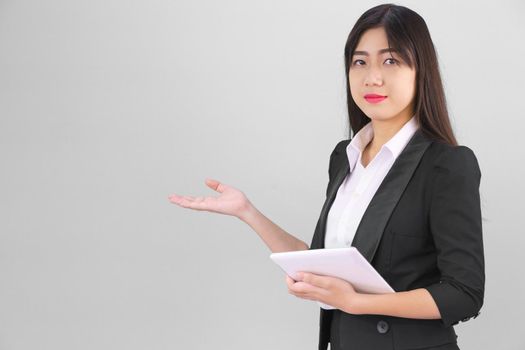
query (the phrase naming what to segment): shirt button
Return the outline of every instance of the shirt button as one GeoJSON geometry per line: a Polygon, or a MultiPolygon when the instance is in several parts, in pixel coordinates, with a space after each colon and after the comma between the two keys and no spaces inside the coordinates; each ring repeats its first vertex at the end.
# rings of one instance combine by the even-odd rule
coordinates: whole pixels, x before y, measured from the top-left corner
{"type": "Polygon", "coordinates": [[[383,334],[387,333],[389,329],[389,325],[386,321],[382,320],[377,323],[377,329],[379,333],[383,334]]]}

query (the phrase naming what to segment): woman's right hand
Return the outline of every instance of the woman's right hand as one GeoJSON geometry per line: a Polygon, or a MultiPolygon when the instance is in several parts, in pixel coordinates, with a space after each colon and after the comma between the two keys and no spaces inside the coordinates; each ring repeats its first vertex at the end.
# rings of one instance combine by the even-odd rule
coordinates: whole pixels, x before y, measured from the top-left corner
{"type": "Polygon", "coordinates": [[[174,194],[168,197],[171,202],[185,208],[188,208],[196,210],[207,211],[239,217],[247,210],[251,204],[250,202],[242,191],[213,179],[206,179],[205,184],[212,189],[220,193],[219,196],[215,197],[210,196],[206,197],[201,196],[197,197],[174,194]]]}

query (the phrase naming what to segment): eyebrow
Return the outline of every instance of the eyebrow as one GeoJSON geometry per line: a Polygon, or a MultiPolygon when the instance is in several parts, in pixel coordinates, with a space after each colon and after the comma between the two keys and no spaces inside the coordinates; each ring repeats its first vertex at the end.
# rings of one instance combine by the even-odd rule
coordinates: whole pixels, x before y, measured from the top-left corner
{"type": "MultiPolygon", "coordinates": [[[[382,54],[386,52],[397,52],[399,51],[393,48],[386,48],[384,49],[378,50],[378,54],[382,54]]],[[[369,56],[369,53],[366,51],[354,51],[354,54],[352,55],[360,55],[369,56]]]]}

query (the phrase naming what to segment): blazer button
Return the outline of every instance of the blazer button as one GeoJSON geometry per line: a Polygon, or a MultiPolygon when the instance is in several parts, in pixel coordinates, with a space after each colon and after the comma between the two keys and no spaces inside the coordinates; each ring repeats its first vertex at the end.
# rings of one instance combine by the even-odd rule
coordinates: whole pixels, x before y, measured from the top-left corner
{"type": "Polygon", "coordinates": [[[386,321],[382,320],[377,323],[377,328],[378,332],[382,334],[387,333],[389,329],[389,325],[386,321]]]}

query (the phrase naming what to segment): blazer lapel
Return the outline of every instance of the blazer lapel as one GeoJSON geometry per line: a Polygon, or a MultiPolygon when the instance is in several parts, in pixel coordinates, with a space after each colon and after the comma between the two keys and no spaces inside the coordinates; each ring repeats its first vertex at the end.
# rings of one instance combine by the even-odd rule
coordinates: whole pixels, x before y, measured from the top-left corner
{"type": "Polygon", "coordinates": [[[414,134],[408,144],[399,155],[377,190],[365,212],[361,220],[351,245],[356,247],[365,258],[371,263],[383,234],[386,225],[393,211],[405,189],[424,153],[432,142],[418,129],[414,134]]]}
{"type": "Polygon", "coordinates": [[[340,156],[342,164],[339,165],[339,168],[336,172],[333,179],[329,182],[327,192],[327,196],[324,204],[321,211],[317,228],[315,232],[311,247],[308,249],[323,249],[325,246],[325,240],[326,222],[329,210],[332,204],[335,199],[337,192],[340,186],[349,172],[349,165],[347,156],[345,151],[345,154],[340,156]]]}
{"type": "MultiPolygon", "coordinates": [[[[418,129],[404,149],[399,155],[374,195],[361,220],[352,243],[367,260],[371,263],[382,236],[385,227],[389,218],[406,187],[425,151],[432,142],[418,129]]],[[[327,196],[320,215],[318,230],[314,234],[311,249],[321,249],[325,247],[326,221],[329,210],[344,179],[349,173],[349,165],[346,152],[338,158],[338,163],[334,164],[337,170],[333,180],[328,184],[327,196]]]]}

